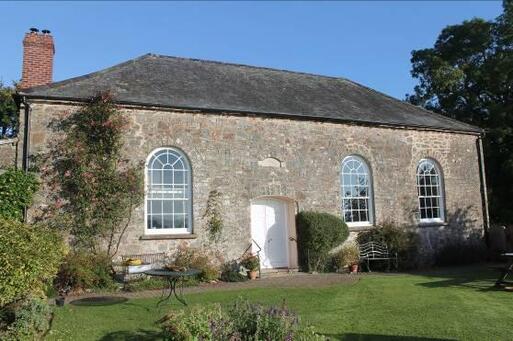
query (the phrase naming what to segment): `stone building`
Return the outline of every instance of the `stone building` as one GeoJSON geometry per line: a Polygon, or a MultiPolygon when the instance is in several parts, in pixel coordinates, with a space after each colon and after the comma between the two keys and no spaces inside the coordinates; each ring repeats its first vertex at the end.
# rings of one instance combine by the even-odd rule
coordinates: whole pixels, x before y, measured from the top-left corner
{"type": "Polygon", "coordinates": [[[422,250],[429,255],[446,242],[481,234],[487,222],[482,163],[481,130],[477,128],[400,101],[346,79],[259,67],[149,54],[88,75],[52,83],[51,71],[54,46],[50,33],[30,32],[25,37],[22,88],[19,92],[21,125],[19,137],[17,161],[20,167],[29,167],[29,156],[44,151],[53,137],[48,123],[59,114],[75,108],[99,91],[110,90],[130,123],[129,133],[124,137],[126,156],[135,161],[145,161],[145,201],[135,212],[123,240],[120,254],[171,251],[181,242],[218,249],[229,259],[238,258],[251,244],[254,249],[260,246],[264,268],[297,268],[295,213],[302,209],[333,213],[343,218],[352,232],[375,228],[386,221],[414,227],[422,237],[422,250]],[[222,214],[225,226],[220,241],[214,245],[209,244],[203,218],[209,194],[214,189],[221,193],[222,214]]]}

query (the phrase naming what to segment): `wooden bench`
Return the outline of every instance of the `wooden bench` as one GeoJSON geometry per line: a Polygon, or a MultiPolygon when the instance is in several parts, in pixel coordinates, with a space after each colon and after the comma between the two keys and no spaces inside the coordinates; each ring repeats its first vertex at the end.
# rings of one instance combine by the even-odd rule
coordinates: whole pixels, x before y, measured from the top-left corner
{"type": "Polygon", "coordinates": [[[371,272],[370,265],[370,261],[386,261],[388,266],[388,271],[390,271],[391,265],[391,261],[394,261],[394,265],[397,270],[398,268],[398,258],[397,253],[391,254],[386,244],[372,241],[359,244],[360,254],[360,263],[366,265],[368,271],[371,272]]]}

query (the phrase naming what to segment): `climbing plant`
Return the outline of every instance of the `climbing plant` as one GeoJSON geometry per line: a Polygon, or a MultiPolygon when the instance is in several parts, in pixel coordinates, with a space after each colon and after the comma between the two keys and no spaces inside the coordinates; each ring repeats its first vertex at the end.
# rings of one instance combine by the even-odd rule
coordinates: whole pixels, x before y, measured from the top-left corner
{"type": "Polygon", "coordinates": [[[104,251],[111,257],[116,254],[122,237],[129,225],[133,209],[141,203],[143,197],[142,184],[142,165],[132,163],[123,157],[123,137],[128,127],[128,121],[115,105],[109,93],[100,93],[74,112],[67,113],[51,124],[52,129],[62,138],[55,140],[48,153],[42,159],[41,173],[45,180],[51,204],[43,218],[47,220],[56,227],[68,229],[72,237],[71,243],[74,247],[88,250],[96,254],[104,251]]]}
{"type": "Polygon", "coordinates": [[[210,240],[214,242],[218,241],[221,235],[222,231],[224,225],[221,213],[221,193],[216,190],[211,190],[209,194],[207,201],[206,208],[203,218],[206,219],[206,228],[208,232],[210,240]]]}

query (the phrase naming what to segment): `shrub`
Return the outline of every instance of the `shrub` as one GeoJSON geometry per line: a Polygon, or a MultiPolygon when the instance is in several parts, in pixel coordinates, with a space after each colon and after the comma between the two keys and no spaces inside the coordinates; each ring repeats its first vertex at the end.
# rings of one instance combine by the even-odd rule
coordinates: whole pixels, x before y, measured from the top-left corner
{"type": "Polygon", "coordinates": [[[253,304],[247,301],[239,300],[229,310],[229,314],[234,320],[234,328],[240,335],[249,339],[262,340],[281,340],[292,339],[295,331],[299,330],[299,319],[297,315],[289,310],[284,304],[280,307],[265,307],[257,304],[253,304]]]}
{"type": "Polygon", "coordinates": [[[237,271],[228,270],[222,272],[220,277],[221,281],[226,282],[243,282],[248,280],[248,278],[237,271]]]}
{"type": "Polygon", "coordinates": [[[240,273],[240,266],[236,261],[232,261],[224,264],[222,267],[220,279],[225,282],[242,282],[248,280],[247,276],[244,276],[244,275],[240,273]]]}
{"type": "Polygon", "coordinates": [[[446,245],[437,252],[435,256],[435,264],[438,266],[463,265],[477,263],[485,260],[487,253],[486,245],[481,241],[469,241],[465,242],[461,241],[462,242],[454,242],[446,245]]]}
{"type": "Polygon", "coordinates": [[[233,326],[229,325],[229,319],[225,314],[220,305],[216,304],[217,305],[195,306],[188,310],[172,311],[157,322],[159,322],[166,338],[173,341],[206,340],[231,340],[230,334],[233,330],[233,326]]]}
{"type": "Polygon", "coordinates": [[[0,175],[0,218],[22,221],[24,208],[29,206],[32,202],[33,197],[39,187],[38,182],[34,174],[25,172],[21,170],[10,169],[0,175]]]}
{"type": "Polygon", "coordinates": [[[372,229],[368,231],[360,233],[357,239],[359,243],[363,243],[373,241],[386,244],[390,253],[397,253],[399,260],[399,267],[403,269],[409,269],[416,268],[418,264],[419,245],[420,243],[418,234],[413,231],[406,226],[398,226],[391,222],[384,222],[380,227],[372,229]]]}
{"type": "Polygon", "coordinates": [[[28,298],[9,305],[3,309],[3,313],[0,319],[0,339],[7,341],[13,340],[36,340],[41,339],[43,334],[50,328],[51,309],[45,299],[39,298],[28,298]]]}
{"type": "Polygon", "coordinates": [[[167,338],[171,340],[209,340],[213,341],[236,340],[308,340],[325,339],[315,333],[311,327],[301,328],[298,316],[292,312],[284,305],[280,307],[267,307],[240,300],[230,307],[224,309],[219,305],[195,306],[188,310],[174,311],[163,317],[159,322],[167,338]]]}
{"type": "Polygon", "coordinates": [[[60,235],[40,225],[28,225],[20,222],[0,219],[0,307],[13,301],[21,299],[31,294],[38,295],[43,295],[48,282],[52,280],[57,272],[62,259],[65,253],[65,245],[60,235]]]}
{"type": "Polygon", "coordinates": [[[62,295],[70,291],[82,291],[86,289],[105,289],[114,288],[115,284],[113,278],[111,259],[105,254],[101,254],[95,255],[85,251],[74,251],[68,254],[61,266],[57,277],[55,281],[55,285],[62,295]]]}
{"type": "Polygon", "coordinates": [[[339,245],[347,239],[349,233],[347,226],[339,217],[327,213],[309,212],[305,211],[297,214],[296,218],[297,226],[299,261],[302,268],[306,271],[326,271],[329,257],[329,252],[335,247],[339,245]]]}
{"type": "Polygon", "coordinates": [[[243,267],[250,271],[255,271],[259,269],[260,263],[259,258],[255,255],[248,255],[242,259],[241,264],[243,267]]]}
{"type": "Polygon", "coordinates": [[[343,245],[341,248],[333,257],[335,268],[338,270],[359,263],[360,254],[359,253],[359,248],[357,243],[351,242],[343,245]]]}
{"type": "Polygon", "coordinates": [[[209,282],[218,279],[220,274],[219,260],[215,257],[208,254],[198,249],[190,248],[184,245],[180,245],[173,257],[175,266],[180,267],[199,269],[200,273],[198,279],[204,282],[209,282]]]}

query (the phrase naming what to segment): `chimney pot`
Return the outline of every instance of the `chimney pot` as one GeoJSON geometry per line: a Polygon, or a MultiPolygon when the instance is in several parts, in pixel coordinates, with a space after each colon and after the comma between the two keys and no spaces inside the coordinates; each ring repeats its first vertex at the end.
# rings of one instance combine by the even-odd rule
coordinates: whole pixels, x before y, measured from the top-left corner
{"type": "Polygon", "coordinates": [[[43,34],[50,34],[51,33],[50,30],[44,29],[42,31],[43,34]]]}
{"type": "Polygon", "coordinates": [[[31,30],[30,31],[34,33],[40,32],[39,31],[39,29],[33,27],[29,29],[31,30]]]}

